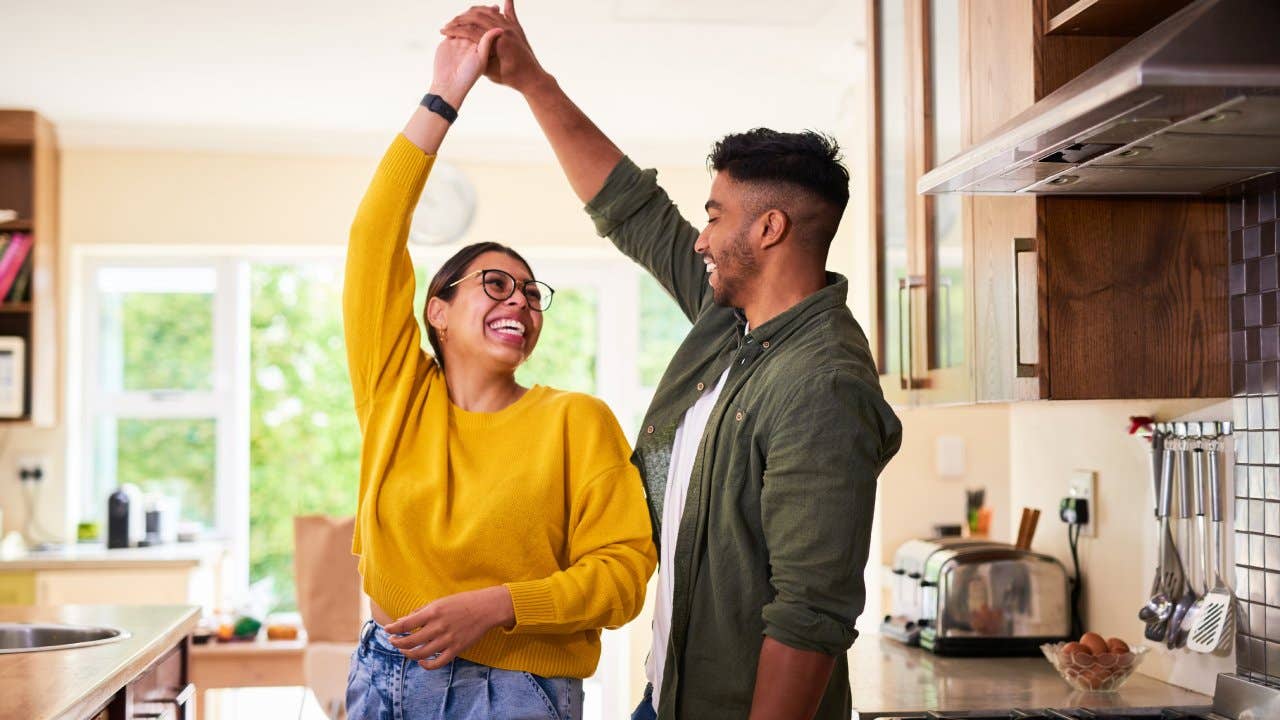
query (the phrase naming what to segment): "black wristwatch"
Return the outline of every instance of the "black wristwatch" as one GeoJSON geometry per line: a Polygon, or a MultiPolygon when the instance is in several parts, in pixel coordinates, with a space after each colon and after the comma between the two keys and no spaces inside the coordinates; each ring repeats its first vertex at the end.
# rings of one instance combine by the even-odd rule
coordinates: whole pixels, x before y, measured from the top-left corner
{"type": "Polygon", "coordinates": [[[423,98],[420,104],[428,110],[437,114],[444,118],[447,122],[452,123],[456,120],[458,115],[457,110],[453,107],[439,95],[428,93],[423,98]]]}

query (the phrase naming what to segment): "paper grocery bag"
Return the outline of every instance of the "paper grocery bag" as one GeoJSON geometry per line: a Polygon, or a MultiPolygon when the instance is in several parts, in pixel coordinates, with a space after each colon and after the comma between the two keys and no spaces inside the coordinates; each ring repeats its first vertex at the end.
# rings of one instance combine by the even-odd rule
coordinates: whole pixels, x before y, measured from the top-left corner
{"type": "Polygon", "coordinates": [[[317,642],[357,642],[362,622],[369,616],[368,602],[361,589],[357,558],[351,551],[355,517],[339,518],[320,515],[294,517],[295,567],[298,609],[309,640],[317,642]]]}

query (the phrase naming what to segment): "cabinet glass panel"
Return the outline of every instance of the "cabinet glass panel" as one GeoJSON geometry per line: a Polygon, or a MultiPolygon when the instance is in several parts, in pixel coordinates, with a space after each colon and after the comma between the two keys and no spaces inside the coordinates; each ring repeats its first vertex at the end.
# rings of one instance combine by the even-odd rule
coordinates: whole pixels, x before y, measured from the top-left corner
{"type": "Polygon", "coordinates": [[[877,22],[877,92],[879,175],[879,237],[880,261],[879,276],[880,370],[882,374],[898,374],[900,370],[901,345],[904,330],[899,312],[899,280],[908,274],[907,231],[906,225],[908,198],[906,182],[907,136],[908,127],[905,116],[908,87],[905,69],[906,43],[904,3],[892,0],[878,3],[877,22]]]}
{"type": "Polygon", "coordinates": [[[106,268],[98,271],[100,351],[98,358],[99,380],[106,391],[212,391],[214,384],[214,353],[213,332],[216,273],[212,268],[106,268]]]}
{"type": "MultiPolygon", "coordinates": [[[[931,324],[930,363],[931,368],[950,368],[965,364],[965,308],[968,301],[964,269],[961,200],[957,194],[931,195],[931,293],[934,311],[931,324]]],[[[962,151],[962,129],[959,27],[959,4],[951,0],[931,0],[929,7],[929,25],[932,133],[931,144],[931,165],[936,166],[962,151]]]]}

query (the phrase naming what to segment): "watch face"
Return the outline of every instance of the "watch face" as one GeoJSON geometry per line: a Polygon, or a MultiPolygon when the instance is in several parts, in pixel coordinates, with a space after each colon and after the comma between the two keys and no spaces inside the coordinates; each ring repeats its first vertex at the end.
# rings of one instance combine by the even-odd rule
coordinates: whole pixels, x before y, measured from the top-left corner
{"type": "Polygon", "coordinates": [[[462,171],[446,162],[437,160],[426,183],[423,193],[415,209],[409,236],[414,243],[434,245],[451,243],[463,237],[473,221],[476,201],[474,186],[462,171]]]}

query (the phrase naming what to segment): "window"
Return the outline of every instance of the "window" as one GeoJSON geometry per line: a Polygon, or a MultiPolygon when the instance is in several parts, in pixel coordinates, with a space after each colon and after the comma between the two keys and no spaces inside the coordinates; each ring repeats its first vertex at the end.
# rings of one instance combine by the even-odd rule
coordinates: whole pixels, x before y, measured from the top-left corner
{"type": "Polygon", "coordinates": [[[234,407],[229,376],[220,369],[230,364],[235,338],[216,331],[231,324],[234,310],[224,299],[232,296],[233,268],[225,264],[159,264],[142,262],[102,265],[92,268],[85,336],[90,350],[86,355],[84,386],[92,390],[85,395],[83,436],[92,440],[81,497],[81,513],[86,519],[103,520],[108,496],[117,486],[132,484],[144,494],[144,506],[162,495],[178,501],[180,519],[220,528],[232,511],[218,493],[232,468],[220,458],[229,457],[231,439],[225,432],[234,407]]]}

